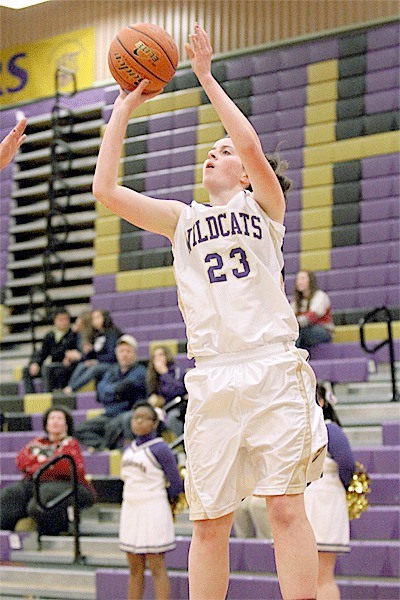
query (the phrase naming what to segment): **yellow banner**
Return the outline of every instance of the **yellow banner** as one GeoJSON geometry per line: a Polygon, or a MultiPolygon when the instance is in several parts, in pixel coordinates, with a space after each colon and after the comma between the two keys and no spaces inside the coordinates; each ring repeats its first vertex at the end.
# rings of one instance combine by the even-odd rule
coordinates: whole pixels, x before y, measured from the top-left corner
{"type": "Polygon", "coordinates": [[[74,90],[73,76],[75,75],[77,89],[91,88],[94,81],[94,59],[95,39],[94,28],[86,28],[24,45],[14,46],[0,51],[1,71],[0,105],[2,106],[19,102],[54,96],[56,91],[56,72],[58,72],[59,92],[70,92],[74,90]]]}

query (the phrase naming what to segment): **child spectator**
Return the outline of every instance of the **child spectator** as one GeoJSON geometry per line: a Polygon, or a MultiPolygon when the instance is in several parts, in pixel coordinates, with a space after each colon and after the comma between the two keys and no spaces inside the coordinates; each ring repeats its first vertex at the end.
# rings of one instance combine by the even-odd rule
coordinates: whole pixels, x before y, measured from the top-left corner
{"type": "Polygon", "coordinates": [[[168,600],[170,596],[170,585],[164,558],[165,552],[175,549],[175,538],[172,514],[168,499],[174,501],[183,490],[183,483],[179,473],[174,455],[165,442],[154,434],[159,422],[154,408],[145,403],[139,403],[134,408],[131,420],[132,433],[137,437],[125,451],[122,458],[121,475],[124,484],[119,537],[120,549],[126,552],[130,570],[128,593],[128,599],[139,599],[143,597],[146,560],[152,573],[156,600],[168,600]]]}

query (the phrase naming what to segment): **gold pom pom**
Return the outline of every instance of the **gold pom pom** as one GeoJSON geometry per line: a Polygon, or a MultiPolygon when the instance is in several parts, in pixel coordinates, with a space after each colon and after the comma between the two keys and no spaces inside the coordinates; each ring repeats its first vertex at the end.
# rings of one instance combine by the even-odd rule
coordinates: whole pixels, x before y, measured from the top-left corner
{"type": "MultiPolygon", "coordinates": [[[[188,505],[184,491],[178,497],[173,500],[170,500],[170,505],[174,521],[175,521],[177,514],[185,511],[188,507],[188,505]]],[[[181,476],[182,480],[184,480],[186,475],[186,470],[185,466],[179,466],[179,472],[181,476]]]]}
{"type": "Polygon", "coordinates": [[[356,462],[356,469],[353,475],[352,480],[348,486],[346,495],[348,508],[349,518],[351,520],[360,518],[360,515],[368,508],[369,504],[368,500],[366,496],[370,493],[370,479],[363,464],[356,462]]]}

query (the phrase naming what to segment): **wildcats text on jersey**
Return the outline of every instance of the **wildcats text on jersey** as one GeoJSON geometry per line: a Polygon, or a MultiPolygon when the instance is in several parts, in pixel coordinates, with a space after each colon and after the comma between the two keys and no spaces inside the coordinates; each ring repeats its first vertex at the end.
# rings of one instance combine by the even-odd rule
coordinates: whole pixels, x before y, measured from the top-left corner
{"type": "Polygon", "coordinates": [[[227,237],[238,234],[253,237],[257,239],[262,239],[262,230],[260,225],[261,221],[260,217],[242,212],[236,212],[224,212],[216,216],[212,215],[196,220],[193,226],[186,230],[186,242],[189,253],[198,244],[221,237],[227,237]]]}

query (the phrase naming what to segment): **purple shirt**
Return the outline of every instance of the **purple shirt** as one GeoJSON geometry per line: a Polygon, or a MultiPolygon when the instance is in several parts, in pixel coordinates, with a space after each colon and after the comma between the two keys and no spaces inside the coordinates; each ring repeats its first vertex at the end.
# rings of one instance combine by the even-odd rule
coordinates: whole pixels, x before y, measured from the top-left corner
{"type": "Polygon", "coordinates": [[[346,489],[350,483],[355,469],[355,459],[348,439],[340,426],[333,422],[327,420],[326,424],[328,435],[328,452],[331,457],[338,465],[339,476],[342,483],[346,489]]]}
{"type": "Polygon", "coordinates": [[[174,365],[169,365],[169,369],[167,373],[159,375],[159,387],[157,393],[165,398],[166,404],[178,396],[183,396],[187,393],[184,385],[183,378],[179,376],[179,372],[176,370],[174,365]]]}

